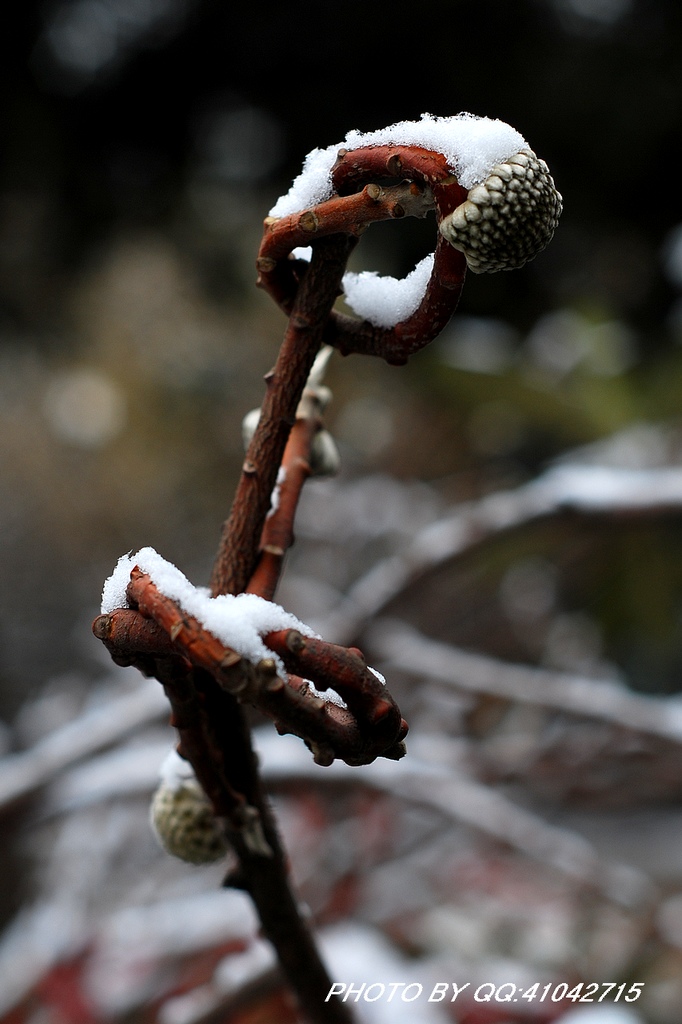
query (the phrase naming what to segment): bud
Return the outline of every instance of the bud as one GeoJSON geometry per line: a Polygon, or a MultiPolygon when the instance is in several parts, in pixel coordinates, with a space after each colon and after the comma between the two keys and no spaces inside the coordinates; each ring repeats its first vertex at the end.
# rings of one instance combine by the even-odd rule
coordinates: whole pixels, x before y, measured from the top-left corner
{"type": "Polygon", "coordinates": [[[213,813],[211,805],[195,778],[187,778],[175,785],[163,780],[154,795],[151,807],[151,824],[164,849],[172,855],[192,864],[203,864],[215,862],[225,856],[229,849],[219,821],[213,813]]]}
{"type": "Polygon", "coordinates": [[[485,181],[469,190],[468,199],[442,220],[439,229],[448,242],[465,254],[468,266],[475,274],[519,268],[538,254],[551,240],[562,210],[562,197],[557,191],[547,165],[528,149],[524,149],[507,160],[494,166],[485,181]]]}

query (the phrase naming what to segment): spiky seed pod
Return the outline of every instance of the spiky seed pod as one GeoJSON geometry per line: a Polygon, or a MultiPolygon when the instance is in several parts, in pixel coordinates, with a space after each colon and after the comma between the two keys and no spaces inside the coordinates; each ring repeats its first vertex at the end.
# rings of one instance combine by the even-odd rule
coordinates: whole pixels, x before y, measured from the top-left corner
{"type": "Polygon", "coordinates": [[[546,163],[527,148],[494,167],[484,182],[472,188],[466,200],[441,222],[440,231],[451,245],[464,253],[469,267],[475,274],[519,268],[538,254],[551,240],[562,210],[562,198],[556,189],[546,163]]]}
{"type": "Polygon", "coordinates": [[[164,781],[160,784],[153,797],[151,808],[151,820],[152,826],[164,849],[172,855],[192,864],[202,864],[211,863],[224,857],[229,850],[229,846],[208,800],[196,780],[191,778],[183,780],[179,785],[172,785],[164,781]]]}

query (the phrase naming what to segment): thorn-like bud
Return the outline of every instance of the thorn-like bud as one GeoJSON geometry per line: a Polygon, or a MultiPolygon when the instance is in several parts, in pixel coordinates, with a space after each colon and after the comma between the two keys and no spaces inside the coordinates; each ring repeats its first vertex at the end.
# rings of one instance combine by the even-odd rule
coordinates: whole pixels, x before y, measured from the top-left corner
{"type": "Polygon", "coordinates": [[[189,863],[198,865],[214,862],[224,857],[230,849],[218,819],[214,815],[210,803],[196,780],[188,777],[175,787],[165,781],[161,783],[153,797],[151,808],[151,824],[160,842],[167,852],[189,863]]]}
{"type": "Polygon", "coordinates": [[[272,849],[266,838],[259,812],[254,806],[246,805],[242,810],[241,815],[242,819],[241,830],[245,845],[250,853],[260,856],[272,858],[274,854],[272,849]]]}
{"type": "Polygon", "coordinates": [[[335,755],[331,747],[325,744],[318,743],[311,740],[305,740],[313,755],[313,759],[315,763],[321,766],[326,767],[330,766],[335,760],[335,755]]]}
{"type": "Polygon", "coordinates": [[[311,210],[305,210],[300,216],[298,220],[298,226],[304,231],[312,233],[317,230],[319,223],[319,217],[311,210]]]}
{"type": "Polygon", "coordinates": [[[399,176],[402,172],[403,167],[401,157],[397,154],[393,154],[386,160],[386,167],[387,171],[390,175],[399,176]]]}
{"type": "Polygon", "coordinates": [[[453,247],[464,252],[469,267],[475,274],[519,268],[536,256],[551,240],[562,211],[562,198],[556,189],[547,164],[526,148],[493,168],[485,181],[471,189],[465,202],[444,218],[440,225],[440,232],[453,247]]]}

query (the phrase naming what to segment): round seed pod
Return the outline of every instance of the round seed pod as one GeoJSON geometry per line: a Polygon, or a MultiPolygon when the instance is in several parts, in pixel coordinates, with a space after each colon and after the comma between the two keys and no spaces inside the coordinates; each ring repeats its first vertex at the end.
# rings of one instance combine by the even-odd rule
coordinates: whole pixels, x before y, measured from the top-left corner
{"type": "Polygon", "coordinates": [[[155,792],[151,807],[151,824],[163,848],[172,855],[192,864],[205,864],[214,862],[225,856],[229,849],[229,845],[203,791],[195,779],[189,777],[176,786],[163,781],[155,792]]]}
{"type": "Polygon", "coordinates": [[[473,187],[464,202],[441,221],[440,231],[449,243],[465,254],[468,266],[475,274],[519,268],[536,256],[551,240],[562,210],[562,198],[556,189],[546,163],[527,148],[499,164],[495,165],[484,182],[473,187]]]}

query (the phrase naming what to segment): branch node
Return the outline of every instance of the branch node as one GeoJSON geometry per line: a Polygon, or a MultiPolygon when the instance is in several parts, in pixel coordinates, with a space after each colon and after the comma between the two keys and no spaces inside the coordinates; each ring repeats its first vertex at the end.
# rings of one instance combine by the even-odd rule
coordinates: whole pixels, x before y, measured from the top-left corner
{"type": "Polygon", "coordinates": [[[287,632],[286,639],[286,647],[293,653],[299,653],[305,650],[306,646],[306,641],[302,634],[297,630],[292,629],[287,632]]]}
{"type": "Polygon", "coordinates": [[[112,620],[110,614],[102,614],[95,618],[92,625],[92,631],[95,636],[102,641],[106,641],[111,634],[112,624],[112,620]]]}
{"type": "Polygon", "coordinates": [[[386,169],[389,175],[394,176],[398,176],[401,174],[403,167],[402,160],[398,154],[392,154],[386,161],[386,169]]]}
{"type": "Polygon", "coordinates": [[[251,805],[246,804],[241,808],[239,816],[241,820],[239,827],[246,848],[252,855],[270,858],[274,857],[273,851],[265,836],[260,813],[257,808],[251,805]]]}
{"type": "Polygon", "coordinates": [[[231,668],[242,661],[242,656],[235,651],[231,650],[227,650],[220,661],[220,669],[227,669],[231,668]]]}
{"type": "Polygon", "coordinates": [[[302,213],[298,219],[298,225],[303,231],[311,233],[316,232],[319,225],[319,217],[311,210],[307,210],[302,213]]]}

